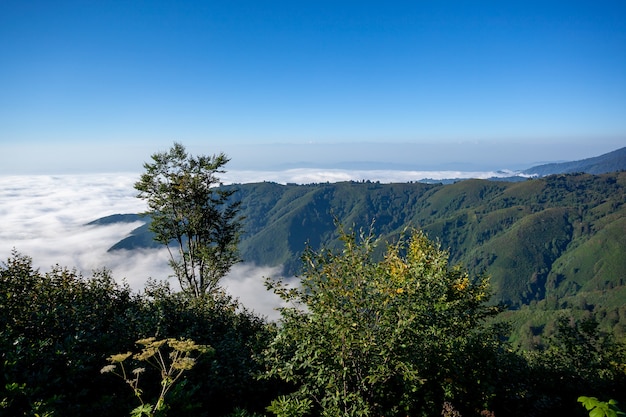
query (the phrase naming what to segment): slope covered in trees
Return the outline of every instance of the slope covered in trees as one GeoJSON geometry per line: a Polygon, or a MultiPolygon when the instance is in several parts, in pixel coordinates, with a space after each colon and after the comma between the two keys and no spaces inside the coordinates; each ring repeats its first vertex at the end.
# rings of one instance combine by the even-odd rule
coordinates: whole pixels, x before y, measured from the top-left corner
{"type": "MultiPolygon", "coordinates": [[[[450,251],[450,262],[461,264],[474,274],[486,272],[490,277],[494,294],[491,302],[508,304],[518,332],[513,336],[529,347],[553,332],[558,311],[573,308],[582,317],[585,313],[594,311],[600,315],[602,328],[621,338],[626,337],[626,274],[626,171],[600,175],[580,174],[556,175],[519,182],[502,182],[483,180],[467,180],[448,185],[415,183],[384,184],[369,182],[351,182],[302,185],[267,183],[232,185],[236,191],[232,196],[241,203],[241,213],[245,218],[240,250],[243,260],[260,265],[283,265],[288,274],[300,273],[300,258],[308,242],[314,249],[323,246],[338,247],[334,219],[349,227],[368,228],[373,224],[376,233],[386,240],[394,241],[408,226],[422,230],[450,251]]],[[[151,237],[145,225],[113,247],[130,249],[151,244],[151,237]]]]}
{"type": "MultiPolygon", "coordinates": [[[[273,183],[245,184],[234,186],[237,190],[233,197],[241,202],[241,212],[246,218],[240,248],[243,260],[261,265],[285,265],[287,272],[296,274],[300,265],[299,260],[307,242],[316,249],[322,244],[337,245],[334,219],[349,227],[368,228],[373,223],[375,232],[386,239],[394,240],[406,227],[414,227],[425,231],[430,238],[439,240],[444,248],[449,249],[452,262],[466,266],[473,272],[485,272],[491,276],[497,302],[503,302],[515,307],[552,296],[561,298],[582,291],[590,292],[620,287],[625,284],[626,258],[622,256],[626,243],[626,172],[599,175],[577,174],[552,176],[515,183],[480,180],[467,180],[448,185],[414,183],[388,184],[364,182],[300,185],[281,185],[273,183]]],[[[150,239],[144,226],[112,248],[131,248],[145,245],[150,239]]]]}

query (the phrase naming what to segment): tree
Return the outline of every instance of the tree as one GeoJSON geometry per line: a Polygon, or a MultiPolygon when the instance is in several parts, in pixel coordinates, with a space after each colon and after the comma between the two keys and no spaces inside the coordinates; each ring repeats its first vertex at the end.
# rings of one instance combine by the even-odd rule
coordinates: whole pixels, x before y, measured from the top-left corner
{"type": "Polygon", "coordinates": [[[235,190],[217,186],[222,184],[216,174],[224,173],[223,167],[229,160],[224,153],[211,156],[195,156],[188,155],[183,145],[176,142],[169,151],[152,154],[152,163],[144,163],[145,172],[134,186],[139,192],[138,197],[147,201],[149,209],[145,214],[151,215],[150,229],[154,233],[156,241],[165,245],[170,255],[170,264],[183,290],[197,298],[213,292],[219,287],[219,281],[239,259],[237,247],[242,219],[239,215],[239,202],[229,201],[235,190]]]}
{"type": "Polygon", "coordinates": [[[266,351],[267,377],[276,377],[293,384],[297,390],[289,399],[281,398],[272,404],[271,410],[279,415],[284,414],[281,408],[293,410],[292,404],[311,404],[316,414],[327,416],[380,416],[419,415],[427,410],[431,413],[446,402],[469,406],[467,398],[470,390],[474,397],[472,407],[483,407],[489,395],[489,376],[478,374],[489,370],[485,364],[493,359],[493,338],[481,324],[484,319],[497,313],[498,309],[485,305],[489,298],[487,279],[483,276],[473,281],[461,267],[448,267],[448,254],[416,230],[410,237],[390,246],[380,261],[374,259],[375,242],[371,236],[349,234],[339,231],[345,247],[341,253],[307,250],[303,258],[304,268],[300,287],[287,287],[278,282],[268,281],[268,286],[292,306],[281,309],[282,321],[275,339],[266,351]]]}

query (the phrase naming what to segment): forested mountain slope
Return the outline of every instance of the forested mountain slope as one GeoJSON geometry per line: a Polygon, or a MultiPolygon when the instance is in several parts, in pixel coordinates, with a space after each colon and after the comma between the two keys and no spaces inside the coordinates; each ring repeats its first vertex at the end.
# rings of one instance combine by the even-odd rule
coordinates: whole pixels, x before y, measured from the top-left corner
{"type": "MultiPolygon", "coordinates": [[[[515,183],[480,180],[467,180],[448,185],[415,183],[389,184],[354,182],[302,185],[281,185],[274,183],[243,184],[235,186],[238,190],[234,197],[241,200],[246,229],[240,245],[243,260],[261,265],[284,265],[287,273],[297,274],[300,263],[300,256],[307,242],[316,248],[322,245],[334,245],[336,236],[335,217],[345,226],[368,229],[372,224],[376,235],[392,240],[408,227],[423,229],[450,251],[451,261],[467,266],[474,274],[483,271],[491,276],[494,292],[494,301],[507,303],[513,307],[552,297],[558,299],[584,292],[610,291],[621,295],[626,279],[626,172],[599,175],[579,174],[557,175],[515,183]]],[[[145,225],[114,246],[112,250],[148,246],[153,243],[145,225]]]]}

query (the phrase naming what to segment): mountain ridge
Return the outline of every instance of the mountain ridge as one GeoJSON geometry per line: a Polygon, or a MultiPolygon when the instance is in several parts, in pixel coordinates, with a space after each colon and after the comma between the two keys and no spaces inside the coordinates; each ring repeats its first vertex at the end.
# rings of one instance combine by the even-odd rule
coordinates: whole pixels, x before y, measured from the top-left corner
{"type": "MultiPolygon", "coordinates": [[[[519,182],[467,180],[448,185],[415,183],[382,184],[367,182],[346,182],[329,184],[283,185],[272,183],[245,184],[234,186],[237,190],[233,197],[241,202],[241,213],[246,217],[245,230],[239,247],[244,261],[271,266],[283,265],[288,274],[298,273],[300,255],[307,243],[315,248],[334,245],[336,237],[334,218],[349,227],[368,228],[373,224],[375,233],[385,240],[393,240],[408,227],[423,229],[450,251],[452,262],[465,265],[475,272],[484,271],[492,276],[497,301],[519,306],[545,297],[551,292],[562,297],[572,292],[558,284],[565,281],[562,271],[584,270],[589,271],[584,279],[577,272],[577,289],[581,288],[589,281],[602,281],[590,266],[572,266],[578,260],[566,258],[567,252],[581,245],[593,245],[599,232],[609,233],[611,245],[626,249],[626,240],[612,230],[621,230],[626,213],[626,172],[609,174],[563,174],[519,182]]],[[[113,246],[110,250],[158,247],[145,224],[113,246]]],[[[622,263],[617,259],[607,261],[605,253],[598,262],[605,262],[614,269],[626,271],[626,260],[622,263]]]]}
{"type": "Polygon", "coordinates": [[[576,161],[544,164],[535,166],[526,170],[522,171],[522,174],[530,175],[543,176],[555,174],[574,173],[580,172],[592,174],[601,174],[618,171],[626,169],[626,147],[624,147],[605,154],[576,161]]]}

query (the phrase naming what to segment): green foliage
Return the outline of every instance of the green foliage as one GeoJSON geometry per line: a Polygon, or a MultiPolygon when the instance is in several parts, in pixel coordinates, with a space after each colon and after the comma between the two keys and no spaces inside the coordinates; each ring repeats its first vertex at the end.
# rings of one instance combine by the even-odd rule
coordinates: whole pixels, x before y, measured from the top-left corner
{"type": "Polygon", "coordinates": [[[95,415],[106,408],[115,413],[116,405],[110,398],[95,390],[88,390],[84,387],[99,385],[106,391],[111,385],[97,374],[100,364],[109,351],[127,347],[132,341],[125,332],[137,332],[135,317],[140,309],[136,299],[131,293],[129,288],[116,284],[107,271],[96,272],[92,278],[86,279],[77,273],[57,266],[45,274],[33,269],[31,258],[15,253],[0,269],[0,398],[9,398],[5,412],[10,415],[21,415],[36,407],[63,415],[82,415],[87,413],[86,404],[90,414],[95,415]],[[11,390],[15,383],[21,390],[11,390]]]}
{"type": "Polygon", "coordinates": [[[297,401],[310,400],[322,415],[334,416],[393,415],[415,414],[440,407],[445,399],[457,401],[468,407],[486,402],[489,398],[489,377],[481,374],[479,365],[491,360],[493,351],[487,349],[488,331],[480,326],[484,319],[497,313],[497,309],[486,305],[489,296],[487,280],[483,277],[473,281],[462,268],[448,266],[448,255],[419,231],[389,247],[383,260],[377,261],[372,257],[376,243],[371,235],[346,234],[340,231],[344,246],[342,252],[308,250],[303,258],[304,270],[299,289],[286,287],[279,282],[268,281],[268,286],[293,307],[283,308],[278,333],[266,353],[267,375],[292,383],[297,387],[297,392],[273,404],[273,412],[287,412],[297,401]],[[475,362],[475,368],[469,370],[466,365],[475,362]],[[473,398],[464,394],[472,390],[473,398]]]}
{"type": "Polygon", "coordinates": [[[274,414],[278,417],[301,417],[309,414],[313,404],[311,400],[307,398],[300,398],[285,396],[280,396],[272,401],[272,403],[267,408],[268,411],[274,414]]]}
{"type": "Polygon", "coordinates": [[[531,351],[521,351],[511,358],[505,367],[506,371],[496,393],[497,403],[495,407],[496,415],[581,415],[576,400],[582,391],[596,396],[605,395],[620,401],[626,400],[626,345],[616,341],[609,335],[599,331],[597,322],[591,316],[577,321],[563,315],[558,321],[552,337],[548,339],[543,349],[531,351]]]}
{"type": "MultiPolygon", "coordinates": [[[[380,415],[457,415],[490,414],[513,416],[581,415],[576,399],[581,392],[626,401],[626,347],[603,331],[591,314],[574,321],[568,317],[558,320],[540,351],[515,351],[504,342],[507,330],[483,326],[481,317],[494,313],[479,300],[488,298],[482,279],[471,280],[464,270],[448,266],[445,252],[419,234],[390,247],[383,258],[374,257],[377,242],[370,237],[346,236],[343,251],[308,251],[307,289],[275,286],[291,300],[302,302],[282,311],[285,322],[270,326],[221,293],[199,299],[171,290],[167,284],[151,282],[141,295],[115,283],[105,270],[86,278],[58,266],[45,274],[33,269],[30,258],[15,253],[0,269],[0,415],[109,417],[126,415],[136,401],[132,391],[98,371],[109,356],[134,349],[136,335],[157,334],[162,339],[190,339],[215,349],[214,356],[204,356],[167,393],[167,413],[178,416],[261,416],[264,410],[291,415],[341,414],[336,407],[350,405],[349,414],[376,413],[380,415]],[[263,371],[265,379],[255,379],[263,371]]],[[[143,398],[158,398],[162,386],[147,384],[141,387],[143,398]]],[[[144,381],[162,378],[159,371],[146,366],[144,381]]],[[[135,409],[136,415],[149,411],[146,405],[135,409]]]]}
{"type": "MultiPolygon", "coordinates": [[[[197,362],[192,373],[186,375],[168,393],[169,414],[180,416],[203,416],[203,410],[211,409],[215,416],[226,415],[237,406],[245,407],[253,412],[261,411],[279,393],[280,385],[258,382],[254,376],[261,371],[255,358],[269,342],[272,332],[263,320],[242,308],[237,302],[220,293],[205,299],[198,299],[174,292],[166,284],[150,283],[143,294],[133,294],[128,287],[117,285],[107,271],[96,272],[93,277],[85,278],[72,271],[57,266],[46,274],[32,268],[32,259],[14,252],[12,257],[0,266],[0,415],[18,416],[50,413],[60,416],[110,417],[128,415],[128,411],[136,400],[130,391],[114,379],[99,372],[107,358],[115,353],[133,350],[137,338],[156,334],[161,339],[193,339],[197,344],[211,345],[216,353],[197,362]]],[[[158,387],[146,386],[143,391],[146,398],[158,398],[158,387]]],[[[145,376],[153,371],[148,367],[145,376]]]]}
{"type": "Polygon", "coordinates": [[[142,403],[131,412],[131,416],[135,417],[164,415],[167,409],[165,398],[168,393],[176,384],[184,372],[190,370],[195,365],[197,358],[191,355],[196,351],[201,354],[213,351],[210,347],[196,344],[191,339],[181,340],[172,338],[159,340],[153,337],[137,340],[137,344],[143,346],[141,352],[134,354],[130,352],[113,355],[108,358],[109,364],[101,369],[101,373],[112,373],[123,379],[131,388],[135,396],[142,403]],[[156,403],[151,404],[144,401],[143,390],[139,388],[140,376],[147,370],[142,367],[135,367],[132,371],[132,378],[124,362],[131,358],[138,362],[144,362],[160,372],[160,389],[156,403]],[[164,351],[167,347],[170,351],[167,356],[164,351]]]}
{"type": "Polygon", "coordinates": [[[239,261],[237,247],[241,225],[239,215],[239,203],[227,201],[234,191],[216,187],[220,182],[216,174],[223,173],[223,167],[229,160],[224,154],[194,157],[187,154],[183,145],[175,143],[170,151],[152,154],[153,163],[144,163],[145,172],[134,186],[139,192],[138,197],[147,200],[149,210],[145,213],[151,216],[150,230],[154,233],[155,240],[167,246],[169,251],[172,241],[177,249],[176,253],[170,252],[170,264],[183,289],[197,298],[213,292],[219,287],[219,281],[230,269],[233,264],[239,261]]]}
{"type": "Polygon", "coordinates": [[[576,322],[564,316],[559,319],[556,333],[550,346],[545,352],[558,367],[563,368],[580,375],[585,380],[594,381],[597,387],[604,381],[614,381],[617,376],[625,372],[621,365],[626,363],[626,352],[624,345],[617,343],[611,335],[600,332],[598,328],[598,322],[592,317],[586,318],[576,322]]]}
{"type": "Polygon", "coordinates": [[[261,414],[247,411],[248,410],[240,408],[236,408],[227,416],[230,417],[262,417],[265,415],[261,414]]]}
{"type": "Polygon", "coordinates": [[[195,298],[173,290],[165,283],[152,282],[147,286],[145,294],[149,307],[144,316],[144,320],[150,323],[153,334],[177,338],[191,338],[197,343],[211,346],[216,351],[210,359],[201,361],[196,365],[194,372],[186,376],[187,387],[171,400],[173,414],[175,405],[177,415],[185,415],[181,409],[192,403],[195,408],[210,407],[215,415],[224,415],[230,412],[236,407],[242,407],[254,412],[262,411],[269,401],[280,388],[279,384],[257,381],[256,376],[262,369],[256,358],[268,344],[272,336],[273,326],[268,326],[263,319],[253,314],[231,298],[221,292],[215,293],[213,297],[195,298]],[[191,397],[190,387],[196,389],[195,395],[191,397]]]}
{"type": "Polygon", "coordinates": [[[617,405],[617,401],[611,399],[607,402],[599,401],[596,397],[592,397],[580,396],[578,400],[589,412],[589,417],[615,417],[622,416],[626,415],[626,413],[622,412],[617,405]]]}

